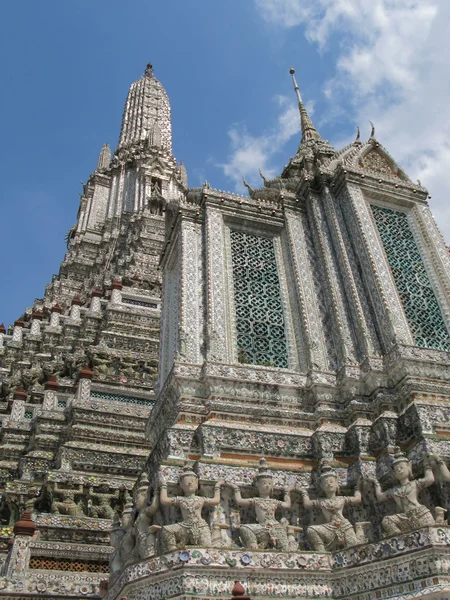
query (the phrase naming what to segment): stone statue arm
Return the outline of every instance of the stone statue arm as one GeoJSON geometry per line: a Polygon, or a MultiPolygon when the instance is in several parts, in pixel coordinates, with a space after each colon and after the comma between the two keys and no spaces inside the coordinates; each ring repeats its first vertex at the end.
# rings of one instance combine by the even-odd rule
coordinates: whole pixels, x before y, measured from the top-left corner
{"type": "Polygon", "coordinates": [[[284,498],[282,502],[280,504],[280,508],[283,509],[290,509],[291,507],[291,489],[287,487],[284,491],[284,498]]]}
{"type": "Polygon", "coordinates": [[[361,503],[362,499],[361,489],[360,488],[361,484],[361,480],[358,480],[354,494],[351,496],[346,497],[346,503],[351,504],[357,504],[361,503]]]}
{"type": "Polygon", "coordinates": [[[167,493],[167,484],[164,478],[160,478],[160,486],[159,501],[161,505],[166,506],[178,506],[178,503],[177,498],[170,498],[167,493]]]}
{"type": "Polygon", "coordinates": [[[300,494],[301,495],[303,504],[306,509],[312,509],[314,506],[314,501],[311,500],[309,496],[308,491],[305,489],[300,488],[299,484],[297,484],[296,489],[300,494]]]}
{"type": "Polygon", "coordinates": [[[377,501],[382,502],[386,502],[390,497],[388,493],[383,492],[380,484],[377,479],[374,479],[375,493],[375,494],[377,501]]]}
{"type": "Polygon", "coordinates": [[[433,471],[431,465],[427,456],[424,459],[424,477],[418,480],[417,481],[421,488],[425,488],[430,486],[434,483],[435,479],[433,471]]]}
{"type": "Polygon", "coordinates": [[[214,496],[211,498],[206,498],[205,501],[204,506],[208,507],[209,506],[216,506],[220,504],[221,494],[221,486],[225,484],[225,483],[222,479],[215,484],[214,489],[214,496]]]}
{"type": "Polygon", "coordinates": [[[440,458],[438,461],[439,471],[444,481],[449,482],[450,482],[450,471],[444,460],[440,458]]]}
{"type": "Polygon", "coordinates": [[[158,510],[160,506],[160,495],[156,489],[151,503],[146,509],[145,512],[146,516],[151,517],[155,515],[158,510]]]}
{"type": "Polygon", "coordinates": [[[434,454],[435,455],[429,455],[428,457],[430,465],[436,467],[442,479],[447,482],[450,482],[450,471],[444,460],[438,455],[434,454]]]}
{"type": "Polygon", "coordinates": [[[226,484],[234,490],[234,496],[236,503],[240,506],[244,507],[248,507],[252,504],[253,500],[252,498],[246,499],[242,499],[240,489],[238,485],[232,483],[228,483],[226,484]]]}

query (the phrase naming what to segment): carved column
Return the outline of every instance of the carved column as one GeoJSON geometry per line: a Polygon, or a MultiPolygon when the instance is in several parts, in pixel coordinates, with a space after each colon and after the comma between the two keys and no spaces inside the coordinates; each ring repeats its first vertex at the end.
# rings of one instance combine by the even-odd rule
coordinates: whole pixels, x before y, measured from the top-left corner
{"type": "Polygon", "coordinates": [[[81,302],[80,298],[76,297],[72,300],[70,312],[70,319],[75,320],[79,320],[80,318],[80,307],[82,303],[81,302]]]}
{"type": "Polygon", "coordinates": [[[180,302],[179,337],[178,355],[180,360],[191,363],[201,363],[201,347],[202,343],[201,334],[203,323],[202,299],[203,291],[201,283],[202,264],[201,247],[201,225],[190,221],[186,218],[181,225],[180,232],[181,272],[180,302]]]}
{"type": "Polygon", "coordinates": [[[30,543],[37,529],[36,524],[32,521],[30,511],[26,510],[23,514],[20,520],[15,523],[14,530],[14,536],[12,545],[9,551],[4,574],[7,579],[15,579],[24,575],[29,566],[30,556],[30,543]]]}
{"type": "Polygon", "coordinates": [[[15,321],[13,331],[12,341],[18,343],[22,343],[23,337],[23,329],[25,324],[23,320],[20,319],[15,321]]]}
{"type": "Polygon", "coordinates": [[[121,291],[123,287],[123,285],[118,281],[113,281],[112,286],[111,298],[110,300],[112,304],[121,304],[122,302],[122,296],[121,291]]]}
{"type": "Polygon", "coordinates": [[[206,250],[207,272],[207,326],[208,344],[207,355],[209,360],[228,363],[232,361],[232,352],[230,335],[227,326],[227,320],[226,299],[229,295],[226,284],[226,259],[224,250],[225,244],[225,237],[222,211],[209,207],[206,210],[206,250]]]}
{"type": "Polygon", "coordinates": [[[32,315],[32,321],[30,330],[30,334],[35,336],[39,336],[41,332],[41,321],[43,316],[41,311],[34,311],[32,315]]]}
{"type": "Polygon", "coordinates": [[[369,327],[366,321],[367,310],[364,310],[363,298],[361,298],[357,285],[356,280],[358,276],[355,266],[351,264],[349,254],[350,250],[349,246],[345,242],[343,233],[339,221],[333,198],[328,187],[325,185],[322,192],[322,196],[324,204],[325,212],[329,224],[331,236],[336,253],[339,258],[340,273],[343,281],[346,294],[351,309],[360,352],[362,356],[373,356],[376,352],[372,339],[377,335],[369,327]]]}
{"type": "Polygon", "coordinates": [[[91,381],[93,377],[93,373],[87,365],[79,372],[77,387],[75,396],[77,400],[87,401],[90,399],[91,385],[91,381]]]}
{"type": "Polygon", "coordinates": [[[339,365],[341,367],[349,363],[358,362],[355,350],[353,337],[346,308],[345,298],[343,296],[343,291],[337,270],[335,258],[330,242],[329,232],[319,196],[314,192],[310,190],[308,202],[308,210],[313,238],[318,257],[318,266],[321,270],[322,278],[326,291],[325,297],[328,303],[328,307],[333,320],[333,334],[339,365]]]}
{"type": "Polygon", "coordinates": [[[60,387],[54,375],[52,375],[49,380],[45,383],[44,388],[45,390],[43,403],[42,408],[44,410],[52,410],[56,408],[57,402],[57,396],[56,392],[60,387]]]}
{"type": "Polygon", "coordinates": [[[394,341],[413,346],[414,342],[397,291],[394,281],[387,263],[383,247],[370,211],[370,207],[358,185],[348,182],[342,204],[343,210],[362,269],[362,275],[366,285],[377,320],[385,351],[389,349],[394,341]]]}
{"type": "Polygon", "coordinates": [[[62,311],[61,307],[57,304],[56,304],[52,307],[51,311],[50,322],[50,327],[54,328],[58,328],[60,324],[60,315],[62,311]]]}
{"type": "Polygon", "coordinates": [[[90,311],[96,313],[102,312],[101,311],[101,303],[100,299],[102,296],[102,291],[100,290],[94,290],[91,294],[90,311]]]}
{"type": "Polygon", "coordinates": [[[306,347],[305,352],[309,357],[309,367],[315,364],[321,369],[325,370],[329,368],[325,337],[321,321],[314,282],[309,259],[303,221],[305,214],[301,212],[285,209],[286,228],[295,276],[295,283],[297,292],[306,347]]]}

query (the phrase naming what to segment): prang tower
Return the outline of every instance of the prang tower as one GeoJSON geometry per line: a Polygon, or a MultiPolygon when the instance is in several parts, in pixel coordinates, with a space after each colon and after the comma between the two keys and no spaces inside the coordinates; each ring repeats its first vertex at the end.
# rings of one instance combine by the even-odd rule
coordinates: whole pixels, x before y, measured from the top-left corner
{"type": "MultiPolygon", "coordinates": [[[[450,407],[450,254],[429,210],[426,188],[413,182],[376,139],[374,127],[367,142],[359,138],[339,151],[322,138],[309,118],[291,69],[301,122],[301,138],[297,152],[279,175],[243,196],[210,188],[187,188],[185,170],[172,159],[167,97],[149,69],[132,87],[127,101],[118,149],[109,167],[90,176],[64,266],[77,269],[73,288],[65,294],[63,273],[47,290],[44,306],[55,312],[54,302],[67,306],[55,348],[68,355],[82,345],[84,355],[70,376],[65,370],[50,380],[51,367],[26,391],[8,389],[2,443],[8,450],[6,506],[30,509],[16,524],[0,585],[10,594],[25,594],[19,583],[49,598],[105,596],[105,600],[225,599],[233,596],[258,600],[324,598],[364,600],[425,598],[436,600],[450,597],[450,532],[444,510],[449,507],[450,407]],[[149,360],[149,330],[158,319],[159,296],[148,290],[144,272],[155,273],[157,253],[163,275],[158,375],[155,385],[136,375],[149,360]],[[109,556],[110,578],[100,575],[109,556]],[[88,329],[98,337],[86,344],[88,329]],[[79,270],[91,259],[88,275],[79,270]],[[158,238],[148,231],[158,224],[158,238]],[[110,529],[112,549],[104,539],[110,529]]],[[[13,373],[25,373],[24,361],[57,365],[40,357],[44,350],[24,347],[36,335],[22,323],[5,342],[4,365],[13,373]]],[[[56,324],[39,327],[41,337],[56,324]]],[[[106,165],[105,149],[99,163],[106,165]]]]}
{"type": "MultiPolygon", "coordinates": [[[[28,588],[36,592],[38,583],[54,577],[54,572],[64,571],[60,586],[48,587],[49,592],[65,596],[63,584],[75,594],[88,589],[95,594],[108,569],[110,518],[121,511],[149,452],[143,431],[153,402],[158,360],[161,287],[160,255],[164,240],[164,214],[166,203],[178,201],[188,188],[185,167],[172,156],[171,116],[168,95],[148,64],[144,74],[130,88],[124,110],[118,145],[112,156],[108,143],[102,147],[96,168],[83,186],[76,223],[67,236],[68,249],[58,273],[46,287],[44,297],[38,300],[7,329],[0,327],[0,379],[1,383],[0,478],[3,559],[12,527],[26,508],[39,528],[39,546],[32,550],[29,565],[34,573],[28,588]]],[[[5,570],[8,594],[23,579],[13,557],[5,570]]]]}

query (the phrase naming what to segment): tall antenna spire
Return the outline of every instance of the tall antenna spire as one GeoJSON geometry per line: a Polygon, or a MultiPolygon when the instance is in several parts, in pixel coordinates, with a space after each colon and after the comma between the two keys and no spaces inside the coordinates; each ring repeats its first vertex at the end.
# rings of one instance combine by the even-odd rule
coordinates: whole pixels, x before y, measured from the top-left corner
{"type": "Polygon", "coordinates": [[[301,128],[302,134],[301,143],[306,142],[313,139],[321,139],[320,135],[315,128],[305,108],[295,76],[295,70],[291,66],[290,71],[298,101],[298,105],[300,114],[300,118],[301,128]]]}

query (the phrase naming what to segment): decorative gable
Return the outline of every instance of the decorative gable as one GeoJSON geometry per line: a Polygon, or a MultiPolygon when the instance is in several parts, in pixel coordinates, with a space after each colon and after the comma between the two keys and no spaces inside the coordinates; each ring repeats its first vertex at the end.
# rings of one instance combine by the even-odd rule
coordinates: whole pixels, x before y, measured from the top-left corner
{"type": "Polygon", "coordinates": [[[359,166],[364,169],[372,173],[382,175],[389,178],[398,178],[403,180],[407,179],[400,170],[386,155],[375,148],[371,148],[367,153],[363,154],[359,160],[359,166]]]}

